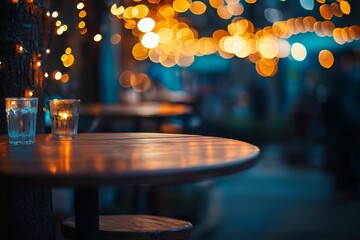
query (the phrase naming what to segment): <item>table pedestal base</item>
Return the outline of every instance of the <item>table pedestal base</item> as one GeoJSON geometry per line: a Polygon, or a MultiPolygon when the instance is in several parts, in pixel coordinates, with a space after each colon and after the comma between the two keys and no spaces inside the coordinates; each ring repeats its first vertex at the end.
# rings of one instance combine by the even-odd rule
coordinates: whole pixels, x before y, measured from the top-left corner
{"type": "Polygon", "coordinates": [[[81,240],[99,240],[99,216],[98,193],[98,188],[75,188],[74,196],[75,212],[75,233],[76,239],[81,240]]]}

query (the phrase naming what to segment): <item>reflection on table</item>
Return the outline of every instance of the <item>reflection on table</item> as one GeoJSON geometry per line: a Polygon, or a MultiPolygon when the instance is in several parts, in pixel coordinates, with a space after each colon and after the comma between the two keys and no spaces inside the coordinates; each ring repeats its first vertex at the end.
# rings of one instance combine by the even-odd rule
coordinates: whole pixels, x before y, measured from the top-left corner
{"type": "Polygon", "coordinates": [[[35,145],[21,146],[12,146],[7,143],[7,136],[3,135],[0,138],[1,147],[0,152],[2,158],[0,162],[0,178],[5,178],[3,182],[29,183],[45,185],[86,185],[95,180],[102,184],[113,183],[117,178],[120,182],[143,183],[162,181],[166,178],[172,181],[176,180],[185,181],[189,172],[202,172],[201,178],[221,175],[221,169],[226,170],[224,174],[237,171],[236,166],[252,164],[251,158],[258,154],[258,148],[247,143],[229,139],[195,135],[175,134],[139,133],[95,133],[93,134],[79,134],[73,141],[61,141],[53,140],[50,135],[37,135],[35,145]],[[159,176],[164,177],[159,180],[159,176]],[[74,182],[75,177],[78,181],[74,182]]]}

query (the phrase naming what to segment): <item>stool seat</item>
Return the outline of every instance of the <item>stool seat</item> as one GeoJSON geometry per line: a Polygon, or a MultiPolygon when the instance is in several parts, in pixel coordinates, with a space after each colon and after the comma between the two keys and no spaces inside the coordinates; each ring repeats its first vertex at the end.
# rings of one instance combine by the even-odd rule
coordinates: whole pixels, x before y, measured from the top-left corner
{"type": "MultiPolygon", "coordinates": [[[[183,240],[191,238],[192,223],[185,221],[166,217],[146,215],[101,215],[99,218],[99,239],[102,240],[183,240]]],[[[61,231],[63,236],[69,239],[75,239],[75,220],[73,216],[63,221],[61,225],[61,231]]]]}

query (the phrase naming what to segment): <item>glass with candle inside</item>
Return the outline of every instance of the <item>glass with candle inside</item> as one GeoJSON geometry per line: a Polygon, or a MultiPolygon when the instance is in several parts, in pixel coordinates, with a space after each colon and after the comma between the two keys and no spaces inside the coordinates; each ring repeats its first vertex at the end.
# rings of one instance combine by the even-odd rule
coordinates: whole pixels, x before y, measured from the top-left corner
{"type": "Polygon", "coordinates": [[[79,115],[80,99],[63,99],[59,100],[55,99],[49,101],[50,105],[50,111],[51,127],[52,135],[53,139],[66,140],[74,139],[77,134],[78,127],[79,115]]]}

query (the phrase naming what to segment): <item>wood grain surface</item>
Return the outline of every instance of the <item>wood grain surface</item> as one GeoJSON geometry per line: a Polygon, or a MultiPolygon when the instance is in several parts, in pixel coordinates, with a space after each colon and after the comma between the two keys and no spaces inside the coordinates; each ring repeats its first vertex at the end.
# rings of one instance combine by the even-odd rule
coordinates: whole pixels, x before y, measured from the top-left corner
{"type": "MultiPolygon", "coordinates": [[[[99,217],[99,233],[100,239],[116,239],[129,240],[152,239],[172,240],[181,239],[189,239],[191,236],[192,225],[190,222],[177,219],[159,216],[145,215],[103,215],[99,217]]],[[[75,218],[69,218],[64,221],[61,226],[62,235],[70,239],[75,239],[75,218]]]]}

